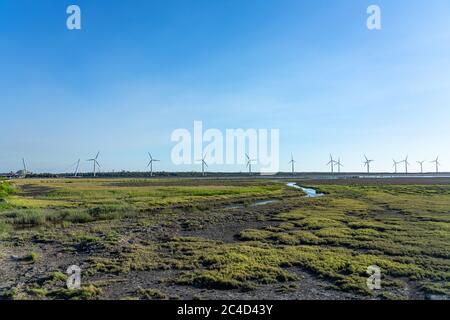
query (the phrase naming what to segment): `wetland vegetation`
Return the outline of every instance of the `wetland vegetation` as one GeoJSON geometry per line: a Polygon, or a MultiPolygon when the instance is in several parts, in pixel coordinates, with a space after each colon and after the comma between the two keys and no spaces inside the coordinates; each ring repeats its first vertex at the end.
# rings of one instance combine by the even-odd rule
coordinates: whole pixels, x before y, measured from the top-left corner
{"type": "Polygon", "coordinates": [[[268,179],[242,180],[166,179],[24,179],[0,182],[0,296],[4,299],[249,299],[421,299],[450,297],[450,184],[323,184],[319,182],[295,181],[299,184],[314,188],[326,196],[308,199],[301,190],[286,186],[286,182],[268,179]],[[82,268],[82,287],[77,290],[66,289],[66,268],[76,264],[82,268]],[[382,289],[374,291],[367,289],[367,268],[372,265],[380,266],[382,274],[382,289]],[[260,200],[279,200],[260,206],[251,205],[260,200]]]}

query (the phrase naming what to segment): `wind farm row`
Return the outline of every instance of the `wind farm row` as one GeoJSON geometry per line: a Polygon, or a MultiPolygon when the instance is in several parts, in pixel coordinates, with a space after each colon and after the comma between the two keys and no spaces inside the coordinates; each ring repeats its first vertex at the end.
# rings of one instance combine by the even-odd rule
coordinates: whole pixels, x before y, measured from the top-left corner
{"type": "MultiPolygon", "coordinates": [[[[439,174],[441,164],[438,155],[434,160],[430,161],[424,160],[416,161],[418,170],[413,172],[422,174],[427,173],[434,173],[439,174]],[[425,172],[425,163],[433,164],[433,171],[429,171],[425,172]]],[[[392,158],[392,173],[397,174],[404,174],[413,173],[410,169],[412,165],[409,161],[409,156],[406,156],[405,159],[398,161],[392,158]]],[[[340,157],[336,159],[330,153],[329,160],[326,164],[330,169],[330,174],[338,174],[345,173],[343,170],[344,166],[340,157]]],[[[92,163],[92,176],[96,177],[101,167],[99,161],[100,151],[93,157],[84,161],[92,163]]],[[[258,172],[253,172],[253,165],[258,164],[258,159],[251,158],[248,154],[245,154],[245,171],[250,175],[258,172]]],[[[372,164],[376,161],[373,159],[369,159],[365,154],[362,163],[362,169],[369,174],[374,173],[372,164]]],[[[161,162],[161,160],[154,158],[150,152],[148,152],[148,159],[147,166],[150,177],[154,176],[154,164],[157,162],[161,162]]],[[[26,160],[23,157],[22,162],[23,169],[18,171],[15,173],[11,172],[9,176],[20,176],[22,177],[31,174],[27,166],[26,160]]],[[[201,165],[201,175],[206,176],[206,171],[209,166],[206,155],[196,161],[201,165]]],[[[296,170],[296,164],[298,163],[294,158],[293,154],[291,152],[291,159],[286,163],[290,165],[290,174],[297,174],[300,172],[296,170]]],[[[75,168],[71,175],[74,177],[80,176],[80,165],[82,161],[80,157],[71,167],[76,167],[75,168]]]]}
{"type": "MultiPolygon", "coordinates": [[[[409,156],[405,156],[407,157],[403,160],[397,161],[393,158],[393,164],[392,168],[394,169],[395,174],[399,173],[399,165],[404,164],[404,169],[406,174],[410,173],[409,168],[411,164],[408,160],[409,160],[409,156]]],[[[330,160],[327,164],[331,169],[331,173],[335,173],[335,165],[337,168],[337,172],[341,174],[341,169],[343,166],[339,157],[337,161],[333,159],[333,157],[330,153],[330,160]]],[[[367,171],[367,173],[371,173],[371,164],[376,160],[370,159],[364,154],[364,160],[362,163],[364,167],[367,171]]],[[[434,164],[435,173],[438,174],[439,172],[439,168],[441,164],[439,161],[439,155],[433,160],[428,162],[434,164]]],[[[420,168],[419,173],[424,174],[424,164],[426,163],[426,159],[421,161],[416,161],[420,168]]],[[[295,160],[292,159],[290,163],[295,160]]]]}

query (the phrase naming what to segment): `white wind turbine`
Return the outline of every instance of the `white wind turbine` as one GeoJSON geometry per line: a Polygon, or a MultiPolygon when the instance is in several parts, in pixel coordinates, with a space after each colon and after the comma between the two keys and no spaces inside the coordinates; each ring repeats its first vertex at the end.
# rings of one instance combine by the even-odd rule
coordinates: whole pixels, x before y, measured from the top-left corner
{"type": "Polygon", "coordinates": [[[296,162],[293,157],[293,155],[291,152],[291,161],[290,159],[289,164],[291,164],[291,167],[292,175],[296,174],[295,173],[295,164],[296,162]]]}
{"type": "Polygon", "coordinates": [[[398,164],[401,162],[397,162],[394,158],[393,160],[393,166],[395,169],[395,174],[399,173],[398,172],[398,164]]]}
{"type": "Polygon", "coordinates": [[[250,158],[248,154],[246,154],[247,162],[246,166],[247,166],[249,170],[249,173],[251,176],[252,172],[252,162],[254,162],[257,160],[255,159],[250,159],[250,158]]]}
{"type": "Polygon", "coordinates": [[[364,155],[365,159],[364,163],[363,161],[365,167],[367,167],[367,173],[370,173],[370,163],[375,161],[373,160],[369,160],[366,155],[364,155]]]}
{"type": "Polygon", "coordinates": [[[87,161],[92,161],[93,163],[93,175],[95,178],[96,174],[96,167],[97,165],[100,169],[100,165],[97,160],[100,152],[98,152],[94,158],[86,160],[87,161]]]}
{"type": "Polygon", "coordinates": [[[343,167],[343,166],[341,162],[340,158],[339,157],[337,162],[334,163],[337,165],[338,169],[338,173],[341,173],[341,167],[343,167]]]}
{"type": "Polygon", "coordinates": [[[74,173],[74,177],[77,177],[80,163],[80,159],[78,159],[75,172],[74,173]]]}
{"type": "Polygon", "coordinates": [[[202,176],[205,176],[205,166],[208,167],[208,166],[205,160],[206,156],[205,154],[202,158],[202,159],[196,161],[201,161],[202,167],[202,176]]]}
{"type": "Polygon", "coordinates": [[[425,160],[421,161],[417,161],[417,162],[420,166],[420,173],[423,174],[423,165],[425,162],[425,160]]]}
{"type": "Polygon", "coordinates": [[[148,168],[150,165],[150,175],[152,178],[153,174],[153,162],[158,162],[161,160],[155,159],[153,158],[151,154],[152,153],[148,153],[149,157],[149,162],[147,166],[148,168]]]}
{"type": "Polygon", "coordinates": [[[326,164],[329,165],[330,165],[331,169],[331,173],[334,173],[334,165],[336,162],[333,158],[331,154],[330,155],[330,161],[326,164]]]}
{"type": "Polygon", "coordinates": [[[26,163],[24,158],[22,158],[23,170],[23,176],[26,177],[28,172],[27,169],[26,163]]]}
{"type": "Polygon", "coordinates": [[[435,160],[431,161],[431,163],[435,163],[436,169],[436,173],[439,173],[439,168],[440,164],[439,160],[439,156],[437,156],[435,160]]]}
{"type": "Polygon", "coordinates": [[[410,163],[408,161],[409,156],[406,156],[405,160],[401,161],[405,164],[405,173],[408,174],[408,166],[410,163]]]}

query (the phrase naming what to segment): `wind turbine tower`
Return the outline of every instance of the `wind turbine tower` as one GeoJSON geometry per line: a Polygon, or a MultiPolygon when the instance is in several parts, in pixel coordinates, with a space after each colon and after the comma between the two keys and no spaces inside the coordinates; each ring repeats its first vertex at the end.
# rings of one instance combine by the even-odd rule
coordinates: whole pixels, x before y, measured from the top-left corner
{"type": "Polygon", "coordinates": [[[333,157],[330,153],[330,161],[326,164],[329,165],[330,165],[331,171],[331,173],[334,173],[334,165],[336,162],[333,158],[333,157]]]}
{"type": "Polygon", "coordinates": [[[393,161],[393,165],[395,172],[396,175],[398,172],[398,166],[399,162],[397,162],[394,158],[393,161]]]}
{"type": "Polygon", "coordinates": [[[423,165],[425,162],[425,160],[421,161],[417,161],[417,162],[420,166],[420,173],[423,174],[423,165]]]}
{"type": "Polygon", "coordinates": [[[364,155],[365,159],[364,163],[363,161],[365,167],[367,167],[367,173],[370,173],[370,163],[374,162],[374,160],[369,160],[366,155],[364,155]]]}
{"type": "Polygon", "coordinates": [[[149,162],[147,166],[148,168],[150,165],[150,175],[152,178],[153,174],[153,162],[158,162],[161,160],[155,159],[153,158],[151,154],[152,153],[148,153],[149,157],[149,162]]]}
{"type": "Polygon", "coordinates": [[[27,171],[28,173],[26,163],[24,158],[22,158],[23,168],[23,176],[26,177],[27,175],[27,171]]]}
{"type": "Polygon", "coordinates": [[[74,175],[74,177],[77,177],[78,172],[80,163],[80,159],[78,159],[75,172],[74,175]]]}
{"type": "Polygon", "coordinates": [[[97,165],[100,169],[100,166],[97,160],[100,152],[98,152],[95,157],[96,158],[89,159],[85,161],[92,161],[93,163],[93,175],[95,178],[96,174],[96,167],[97,165]]]}
{"type": "Polygon", "coordinates": [[[339,157],[337,162],[335,162],[338,168],[338,173],[341,173],[341,167],[343,167],[342,163],[341,162],[340,158],[339,157]]]}
{"type": "Polygon", "coordinates": [[[208,166],[205,160],[206,156],[205,154],[201,160],[197,160],[197,161],[201,161],[202,167],[202,176],[205,176],[205,166],[208,167],[208,166]]]}
{"type": "Polygon", "coordinates": [[[296,162],[293,157],[293,155],[291,152],[291,161],[290,159],[289,164],[291,164],[291,167],[292,175],[296,174],[295,173],[295,164],[296,162]]]}
{"type": "Polygon", "coordinates": [[[410,163],[408,161],[408,157],[410,156],[406,156],[405,160],[401,161],[404,162],[405,166],[405,173],[408,174],[408,166],[410,163]]]}
{"type": "Polygon", "coordinates": [[[249,155],[247,154],[246,153],[247,162],[246,166],[248,167],[249,171],[249,175],[252,175],[252,162],[257,161],[254,159],[250,159],[249,155]]]}
{"type": "Polygon", "coordinates": [[[439,155],[435,160],[431,161],[431,163],[435,163],[436,168],[436,172],[438,175],[439,171],[439,165],[440,167],[439,159],[439,155]]]}

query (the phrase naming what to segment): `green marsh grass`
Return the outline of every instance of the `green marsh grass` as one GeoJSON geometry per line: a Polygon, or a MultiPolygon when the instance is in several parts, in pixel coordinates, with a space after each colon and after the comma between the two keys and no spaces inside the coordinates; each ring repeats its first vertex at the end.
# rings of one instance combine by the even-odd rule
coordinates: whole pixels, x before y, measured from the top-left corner
{"type": "MultiPolygon", "coordinates": [[[[77,251],[93,252],[86,263],[85,273],[87,277],[100,274],[128,274],[132,272],[159,270],[177,270],[177,277],[166,281],[188,286],[224,290],[234,289],[255,290],[261,286],[278,284],[284,288],[302,287],[302,280],[293,270],[306,271],[328,283],[335,289],[387,298],[406,298],[407,287],[411,285],[422,292],[450,296],[450,185],[377,185],[317,185],[313,187],[325,193],[325,197],[310,199],[295,194],[283,184],[264,181],[226,181],[130,180],[50,180],[44,180],[23,180],[5,188],[0,194],[7,207],[0,206],[0,232],[14,233],[15,228],[37,226],[41,228],[33,232],[32,240],[37,243],[51,243],[55,241],[77,251]],[[194,237],[169,235],[162,241],[147,238],[131,243],[121,241],[130,218],[139,220],[138,226],[144,230],[153,225],[164,225],[177,221],[189,231],[199,231],[205,224],[205,218],[212,217],[214,203],[232,201],[247,203],[258,198],[276,198],[281,200],[264,219],[270,220],[266,227],[251,226],[239,232],[237,240],[230,243],[207,239],[207,235],[194,237]],[[367,269],[371,264],[381,267],[383,288],[380,292],[369,291],[366,285],[367,269]],[[42,189],[42,193],[25,193],[27,184],[33,184],[42,189]]],[[[93,286],[76,293],[48,289],[34,291],[35,296],[96,299],[102,292],[93,286]]],[[[141,289],[139,298],[163,298],[151,289],[141,289]]]]}

